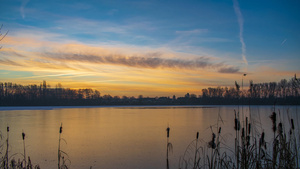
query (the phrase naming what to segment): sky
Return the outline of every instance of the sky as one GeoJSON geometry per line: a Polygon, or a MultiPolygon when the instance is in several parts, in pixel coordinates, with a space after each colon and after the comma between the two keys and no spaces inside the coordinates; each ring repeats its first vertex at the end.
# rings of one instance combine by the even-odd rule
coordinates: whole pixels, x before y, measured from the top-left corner
{"type": "Polygon", "coordinates": [[[2,35],[8,31],[7,35],[0,43],[0,82],[10,82],[22,84],[40,84],[44,79],[53,87],[58,83],[67,88],[90,88],[99,90],[102,95],[106,94],[122,96],[136,96],[140,95],[152,97],[159,96],[183,96],[187,93],[201,94],[202,88],[233,86],[235,81],[245,86],[249,86],[249,79],[257,83],[278,81],[291,78],[296,74],[300,76],[300,1],[292,0],[239,1],[235,0],[188,0],[184,1],[178,0],[134,0],[130,1],[122,0],[88,0],[84,1],[74,0],[3,0],[0,7],[0,22],[3,26],[1,30],[2,35]]]}

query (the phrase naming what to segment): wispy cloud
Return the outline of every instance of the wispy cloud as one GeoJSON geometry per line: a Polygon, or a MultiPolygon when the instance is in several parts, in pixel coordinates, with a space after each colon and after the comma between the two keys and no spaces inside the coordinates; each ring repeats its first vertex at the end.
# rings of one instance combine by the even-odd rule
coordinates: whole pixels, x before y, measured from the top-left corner
{"type": "Polygon", "coordinates": [[[8,66],[12,65],[10,66],[22,66],[22,65],[16,62],[6,58],[1,59],[0,57],[0,64],[8,66]]]}
{"type": "Polygon", "coordinates": [[[25,19],[26,15],[25,14],[25,8],[27,4],[29,1],[30,0],[22,0],[22,3],[20,7],[20,13],[23,19],[25,19]]]}
{"type": "Polygon", "coordinates": [[[197,34],[206,33],[208,32],[208,29],[195,29],[191,30],[179,31],[176,31],[176,34],[187,35],[193,35],[197,34]]]}
{"type": "MultiPolygon", "coordinates": [[[[54,51],[46,51],[42,52],[40,51],[27,53],[28,57],[29,58],[24,58],[25,56],[19,52],[10,50],[4,51],[5,55],[2,56],[10,56],[18,57],[20,64],[18,65],[18,62],[14,62],[7,60],[2,60],[0,64],[3,63],[18,66],[25,65],[29,63],[40,67],[54,69],[59,69],[62,67],[71,69],[75,69],[80,65],[88,64],[95,65],[109,65],[122,66],[146,69],[183,69],[198,70],[205,69],[213,71],[216,70],[223,73],[235,73],[239,71],[239,67],[233,67],[227,64],[219,62],[219,63],[216,62],[207,57],[201,56],[190,58],[182,59],[181,57],[177,56],[173,58],[168,58],[167,55],[161,52],[155,52],[135,54],[123,54],[116,51],[112,51],[94,48],[86,48],[87,51],[81,50],[78,53],[78,48],[81,45],[75,45],[74,48],[67,46],[63,50],[62,48],[56,49],[51,49],[54,51]],[[30,61],[26,59],[30,58],[30,61]],[[58,52],[53,52],[56,50],[58,52]]],[[[81,49],[85,48],[83,45],[81,49]]]]}
{"type": "Polygon", "coordinates": [[[222,73],[238,73],[239,72],[239,68],[235,67],[226,67],[228,68],[223,68],[219,69],[219,71],[217,72],[222,73]]]}
{"type": "Polygon", "coordinates": [[[239,33],[239,37],[242,47],[242,58],[245,64],[248,65],[248,62],[246,56],[246,47],[243,36],[243,26],[244,22],[242,14],[240,9],[239,4],[237,0],[233,0],[234,7],[235,13],[236,13],[239,25],[240,32],[239,33]]]}
{"type": "Polygon", "coordinates": [[[64,53],[58,53],[48,52],[43,54],[44,58],[51,59],[58,61],[67,62],[80,62],[91,63],[106,64],[126,66],[130,67],[147,68],[153,69],[160,68],[165,69],[163,68],[180,69],[216,69],[225,66],[221,63],[212,63],[209,59],[205,57],[201,57],[193,59],[170,59],[161,57],[159,53],[154,53],[142,54],[138,56],[131,56],[120,54],[97,55],[89,54],[64,53]]]}
{"type": "Polygon", "coordinates": [[[281,44],[281,46],[285,44],[287,40],[288,39],[284,39],[281,44]]]}

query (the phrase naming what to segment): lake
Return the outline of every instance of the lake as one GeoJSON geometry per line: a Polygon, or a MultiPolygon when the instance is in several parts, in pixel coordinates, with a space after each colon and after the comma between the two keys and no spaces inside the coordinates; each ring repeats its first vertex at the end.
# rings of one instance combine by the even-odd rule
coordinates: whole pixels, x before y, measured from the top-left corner
{"type": "MultiPolygon", "coordinates": [[[[258,132],[265,131],[268,139],[271,140],[273,135],[271,132],[272,124],[269,117],[275,107],[271,106],[178,106],[137,106],[135,107],[0,107],[0,130],[2,134],[1,144],[4,144],[7,137],[6,126],[10,126],[9,139],[9,155],[16,159],[22,158],[23,151],[22,130],[26,135],[26,155],[30,156],[33,164],[39,164],[41,168],[57,168],[57,162],[58,143],[59,135],[59,128],[62,122],[63,128],[62,137],[65,141],[61,141],[61,149],[69,155],[64,158],[71,160],[67,164],[73,169],[93,168],[114,169],[157,169],[166,167],[166,155],[167,135],[166,128],[170,126],[170,136],[169,140],[173,146],[173,153],[169,153],[170,168],[179,168],[179,160],[183,155],[189,143],[194,140],[198,131],[204,147],[211,138],[212,132],[217,132],[217,126],[222,126],[222,135],[224,144],[231,147],[234,140],[234,122],[235,110],[240,112],[240,117],[251,116],[253,125],[258,132]]],[[[300,109],[296,106],[276,106],[275,109],[278,114],[280,110],[280,117],[277,119],[285,122],[286,131],[290,128],[288,120],[291,118],[297,119],[296,113],[300,109]]],[[[299,129],[298,118],[296,128],[299,129]]],[[[1,157],[5,152],[5,145],[1,157]]]]}

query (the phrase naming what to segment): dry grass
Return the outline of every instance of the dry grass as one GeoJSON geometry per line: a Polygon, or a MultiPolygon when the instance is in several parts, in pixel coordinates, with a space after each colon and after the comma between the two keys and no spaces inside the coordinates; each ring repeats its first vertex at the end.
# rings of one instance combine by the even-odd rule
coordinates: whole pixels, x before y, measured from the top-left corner
{"type": "Polygon", "coordinates": [[[240,125],[241,118],[239,116],[239,112],[235,112],[234,124],[235,136],[234,141],[236,145],[232,148],[227,146],[221,141],[221,127],[219,127],[220,119],[218,119],[217,127],[211,127],[212,137],[210,141],[206,142],[198,138],[198,137],[189,144],[179,162],[179,169],[221,169],[225,168],[232,169],[279,169],[284,168],[295,169],[299,169],[299,157],[298,153],[299,149],[299,133],[296,133],[294,119],[289,117],[288,109],[286,114],[290,124],[284,124],[281,120],[277,120],[279,115],[275,111],[270,115],[270,119],[273,125],[272,128],[273,133],[267,133],[273,135],[273,138],[271,142],[266,142],[266,132],[259,133],[255,128],[258,126],[252,125],[253,119],[246,117],[243,122],[243,126],[240,125]],[[192,152],[195,152],[194,158],[192,158],[192,152]],[[217,133],[213,131],[214,129],[218,131],[217,133]]]}
{"type": "MultiPolygon", "coordinates": [[[[5,153],[4,156],[1,157],[0,165],[0,169],[40,169],[39,165],[33,165],[29,156],[27,158],[26,154],[25,141],[26,136],[24,130],[22,133],[23,146],[24,150],[24,154],[22,154],[23,158],[22,160],[20,159],[19,158],[17,162],[14,157],[14,156],[18,154],[14,154],[10,155],[8,149],[9,151],[9,127],[7,127],[7,132],[6,147],[2,142],[0,145],[0,152],[2,156],[3,149],[5,149],[5,153]]],[[[66,160],[65,156],[69,157],[68,156],[67,153],[61,150],[61,141],[64,141],[66,144],[66,142],[62,137],[61,139],[62,130],[62,126],[61,124],[59,131],[59,137],[58,156],[58,169],[68,169],[68,167],[67,163],[70,163],[70,160],[67,158],[66,160]]],[[[2,133],[0,133],[1,141],[2,139],[2,133]]]]}

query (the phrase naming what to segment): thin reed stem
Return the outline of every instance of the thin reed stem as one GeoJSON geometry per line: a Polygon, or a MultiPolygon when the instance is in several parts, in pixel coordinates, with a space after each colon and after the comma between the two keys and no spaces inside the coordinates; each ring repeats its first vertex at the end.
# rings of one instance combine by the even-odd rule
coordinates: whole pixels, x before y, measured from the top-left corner
{"type": "Polygon", "coordinates": [[[24,157],[25,167],[27,167],[26,161],[26,157],[25,144],[25,134],[23,130],[22,135],[23,143],[24,153],[24,157]]]}
{"type": "Polygon", "coordinates": [[[59,134],[59,139],[58,152],[58,169],[62,168],[60,166],[61,153],[60,146],[61,139],[62,127],[62,122],[60,127],[59,134]]]}

